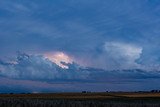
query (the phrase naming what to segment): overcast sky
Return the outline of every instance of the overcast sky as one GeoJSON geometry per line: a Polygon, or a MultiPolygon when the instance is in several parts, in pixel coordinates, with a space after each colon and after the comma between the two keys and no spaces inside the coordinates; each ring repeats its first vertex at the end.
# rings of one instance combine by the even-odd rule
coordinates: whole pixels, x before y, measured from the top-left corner
{"type": "MultiPolygon", "coordinates": [[[[124,88],[130,90],[145,90],[160,87],[160,86],[154,85],[154,87],[149,87],[148,84],[152,83],[157,84],[159,78],[151,74],[159,75],[160,67],[160,11],[160,0],[66,0],[0,0],[0,73],[2,81],[3,87],[9,87],[5,84],[6,80],[8,84],[19,83],[14,85],[12,91],[19,89],[33,91],[32,85],[37,83],[45,85],[46,88],[36,88],[36,91],[60,91],[58,90],[68,91],[75,87],[80,87],[84,84],[84,89],[105,90],[124,90],[124,88]],[[122,77],[120,76],[126,73],[122,70],[128,70],[139,69],[144,70],[148,78],[140,81],[135,79],[139,75],[134,72],[127,74],[127,79],[124,84],[116,83],[107,83],[105,78],[101,81],[95,82],[96,78],[100,79],[102,77],[96,77],[95,75],[99,74],[98,69],[95,74],[90,70],[88,70],[88,67],[92,68],[96,68],[103,71],[107,75],[107,71],[120,70],[121,72],[118,77],[111,74],[116,79],[122,77]],[[65,81],[65,83],[56,86],[52,83],[56,79],[65,81]],[[129,81],[128,78],[132,77],[136,75],[133,82],[125,83],[129,81]],[[94,84],[88,83],[91,80],[86,80],[87,77],[94,81],[94,84]],[[105,88],[96,88],[98,85],[103,87],[105,82],[105,88]],[[72,82],[75,82],[76,80],[75,86],[68,83],[72,82]],[[147,81],[153,81],[147,84],[143,84],[147,81]],[[85,83],[81,82],[85,80],[85,83]],[[22,83],[26,83],[26,86],[22,83]],[[64,62],[62,65],[61,61],[64,62]],[[83,69],[87,68],[87,70],[83,69]],[[54,85],[54,89],[52,85],[54,85]]],[[[142,75],[141,79],[147,78],[142,75]]],[[[2,88],[0,91],[4,91],[2,88]]]]}

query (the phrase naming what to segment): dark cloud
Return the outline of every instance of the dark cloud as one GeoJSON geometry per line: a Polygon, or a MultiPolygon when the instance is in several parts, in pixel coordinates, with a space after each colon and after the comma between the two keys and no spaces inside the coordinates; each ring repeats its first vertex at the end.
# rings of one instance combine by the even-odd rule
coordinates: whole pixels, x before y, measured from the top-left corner
{"type": "Polygon", "coordinates": [[[73,79],[77,80],[80,79],[84,79],[88,77],[88,72],[86,71],[85,73],[84,71],[78,72],[79,70],[73,62],[73,64],[69,64],[69,69],[64,69],[60,67],[53,62],[52,62],[48,59],[41,55],[31,55],[23,54],[19,53],[16,59],[16,60],[13,61],[9,63],[6,63],[1,61],[0,66],[0,75],[6,77],[18,79],[38,80],[59,80],[57,79],[63,80],[68,79],[73,79]]]}
{"type": "Polygon", "coordinates": [[[127,79],[131,80],[138,79],[155,78],[159,78],[160,76],[160,75],[159,71],[147,71],[138,69],[124,70],[110,70],[110,71],[102,69],[97,69],[93,68],[83,67],[73,62],[74,63],[69,63],[61,62],[63,65],[68,66],[68,69],[64,68],[62,68],[55,63],[48,59],[42,55],[30,55],[23,53],[19,53],[17,57],[14,61],[10,62],[8,60],[8,63],[6,62],[1,61],[0,66],[0,75],[3,77],[11,78],[16,79],[36,80],[45,81],[52,81],[56,80],[63,81],[72,80],[72,82],[80,80],[81,81],[85,81],[87,82],[92,81],[96,82],[113,80],[114,78],[115,82],[117,79],[127,80],[127,79]]]}
{"type": "Polygon", "coordinates": [[[147,71],[139,69],[114,70],[110,70],[98,69],[87,67],[83,67],[73,62],[74,63],[70,63],[60,62],[63,64],[68,67],[68,69],[62,68],[55,63],[46,58],[42,55],[30,55],[23,53],[18,53],[18,54],[15,60],[4,62],[6,61],[0,61],[0,77],[1,81],[0,83],[2,87],[0,91],[1,92],[44,92],[75,91],[89,90],[94,91],[105,91],[105,89],[110,90],[148,90],[154,88],[160,87],[159,85],[155,84],[151,87],[148,84],[154,84],[150,81],[152,81],[156,84],[159,80],[160,76],[160,71],[147,71]],[[131,89],[134,87],[131,85],[135,85],[134,89],[131,89]],[[6,88],[6,90],[2,89],[6,88]],[[146,82],[148,83],[147,85],[146,82]]]}

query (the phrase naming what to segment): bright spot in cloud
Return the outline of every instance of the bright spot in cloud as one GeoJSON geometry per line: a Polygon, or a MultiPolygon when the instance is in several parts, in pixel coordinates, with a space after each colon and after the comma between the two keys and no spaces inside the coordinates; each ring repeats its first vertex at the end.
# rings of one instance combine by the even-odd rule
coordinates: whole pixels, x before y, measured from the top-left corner
{"type": "Polygon", "coordinates": [[[66,54],[62,52],[56,52],[52,53],[48,53],[44,55],[50,60],[57,64],[59,66],[63,68],[66,68],[67,70],[68,66],[66,65],[64,65],[60,62],[70,63],[74,62],[73,61],[71,57],[70,57],[66,54]]]}

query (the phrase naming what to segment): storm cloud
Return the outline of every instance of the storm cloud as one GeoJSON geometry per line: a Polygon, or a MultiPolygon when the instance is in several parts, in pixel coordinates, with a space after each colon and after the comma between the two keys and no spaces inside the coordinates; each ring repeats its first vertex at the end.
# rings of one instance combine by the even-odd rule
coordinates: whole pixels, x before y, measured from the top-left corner
{"type": "Polygon", "coordinates": [[[78,81],[76,80],[88,81],[93,80],[94,82],[103,81],[121,78],[122,75],[126,77],[122,79],[134,79],[132,80],[139,78],[139,79],[159,77],[159,71],[147,71],[140,69],[131,69],[113,70],[95,69],[96,68],[84,67],[79,65],[73,62],[72,63],[60,62],[64,65],[68,67],[69,68],[64,68],[58,65],[42,55],[30,55],[23,53],[19,53],[14,61],[12,59],[12,62],[5,62],[1,61],[0,66],[0,75],[3,77],[11,78],[13,79],[38,80],[43,81],[47,81],[52,80],[50,81],[58,80],[62,81],[67,80],[78,81]]]}
{"type": "MultiPolygon", "coordinates": [[[[92,1],[75,1],[69,0],[69,2],[59,1],[26,1],[22,2],[22,1],[1,0],[0,9],[1,14],[0,19],[1,19],[0,24],[1,29],[0,30],[1,34],[0,39],[0,51],[1,49],[0,57],[1,59],[8,56],[15,56],[16,51],[20,51],[32,54],[36,54],[39,53],[44,54],[47,52],[52,52],[60,51],[65,52],[69,54],[74,57],[76,62],[84,66],[89,66],[93,67],[106,69],[123,68],[129,67],[133,68],[136,64],[127,64],[133,62],[133,59],[127,60],[126,66],[119,65],[120,62],[117,62],[116,58],[117,56],[112,55],[112,59],[116,61],[111,61],[112,65],[102,63],[108,63],[105,58],[109,53],[107,52],[105,57],[104,49],[104,45],[106,45],[108,41],[122,44],[128,46],[128,44],[135,45],[138,47],[143,49],[139,58],[139,63],[146,66],[155,65],[157,66],[159,63],[159,39],[155,39],[159,37],[159,21],[158,12],[159,2],[155,0],[155,1],[146,0],[142,1],[137,0],[131,1],[124,0],[121,2],[117,0],[116,1],[108,0],[107,1],[103,0],[100,2],[96,0],[92,1]],[[93,60],[96,58],[97,62],[93,60]],[[99,59],[102,55],[103,57],[99,59]]],[[[121,61],[126,60],[123,56],[121,61]]]]}
{"type": "Polygon", "coordinates": [[[28,54],[22,53],[18,53],[16,58],[11,60],[6,61],[6,62],[1,60],[0,63],[0,75],[1,83],[0,81],[1,87],[1,92],[45,92],[76,91],[88,90],[92,91],[96,91],[115,90],[115,91],[122,90],[146,90],[151,89],[150,85],[147,85],[152,83],[152,88],[160,88],[158,87],[160,86],[156,84],[159,80],[160,76],[160,71],[146,71],[142,69],[129,69],[113,70],[97,69],[89,67],[84,67],[79,65],[73,62],[71,63],[60,62],[69,68],[63,68],[44,56],[42,55],[28,54]],[[132,85],[136,86],[137,87],[132,89],[132,85]],[[155,83],[153,86],[153,82],[155,83]],[[100,88],[95,88],[98,87],[100,88]]]}
{"type": "MultiPolygon", "coordinates": [[[[159,30],[160,26],[160,0],[111,0],[92,0],[88,1],[84,0],[68,0],[67,2],[64,0],[29,0],[25,1],[17,0],[0,0],[0,69],[0,74],[3,86],[6,87],[4,83],[9,82],[8,86],[14,83],[15,91],[17,87],[26,89],[23,81],[35,84],[39,82],[43,84],[44,81],[45,86],[58,90],[58,88],[52,86],[52,82],[61,81],[65,82],[65,84],[72,83],[76,83],[78,84],[63,85],[68,88],[66,90],[70,90],[76,87],[82,89],[87,89],[91,88],[97,90],[106,90],[100,87],[105,85],[105,88],[116,90],[120,86],[119,90],[124,89],[132,90],[130,87],[143,90],[152,88],[147,83],[151,84],[154,83],[154,88],[160,87],[155,85],[159,82],[160,60],[160,34],[159,30]],[[56,63],[57,59],[51,59],[56,57],[54,53],[64,53],[64,56],[60,62],[58,58],[58,64],[56,63]],[[17,55],[16,51],[25,52],[17,55]],[[68,66],[64,69],[58,65],[68,66]],[[51,52],[51,56],[47,54],[51,52]],[[15,83],[19,81],[18,85],[15,83]]],[[[33,85],[26,85],[31,91],[33,85]]],[[[59,85],[58,87],[65,90],[63,86],[59,85]]],[[[47,88],[40,88],[42,89],[47,90],[47,88]]]]}
{"type": "Polygon", "coordinates": [[[17,79],[37,80],[59,80],[57,79],[63,80],[68,79],[73,79],[77,80],[80,79],[84,79],[88,77],[88,73],[83,71],[79,72],[78,73],[79,69],[77,65],[76,67],[76,64],[65,64],[69,67],[68,69],[64,69],[59,66],[55,63],[53,62],[41,55],[28,55],[23,53],[19,53],[16,59],[13,61],[9,63],[4,63],[6,62],[1,61],[0,66],[0,75],[5,77],[17,79]]]}

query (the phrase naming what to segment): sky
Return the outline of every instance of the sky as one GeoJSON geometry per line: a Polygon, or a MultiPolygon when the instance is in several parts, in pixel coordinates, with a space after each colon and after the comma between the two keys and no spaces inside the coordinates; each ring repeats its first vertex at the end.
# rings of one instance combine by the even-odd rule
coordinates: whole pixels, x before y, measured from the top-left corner
{"type": "Polygon", "coordinates": [[[66,0],[0,0],[0,92],[58,92],[81,91],[85,90],[92,91],[132,91],[143,90],[160,89],[160,85],[158,85],[160,78],[160,30],[160,1],[158,0],[66,0]]]}

